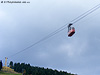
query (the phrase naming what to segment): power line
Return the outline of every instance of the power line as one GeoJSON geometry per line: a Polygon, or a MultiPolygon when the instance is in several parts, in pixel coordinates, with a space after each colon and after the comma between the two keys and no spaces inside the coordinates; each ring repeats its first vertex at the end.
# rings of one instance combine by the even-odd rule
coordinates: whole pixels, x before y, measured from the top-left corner
{"type": "MultiPolygon", "coordinates": [[[[20,51],[15,53],[16,54],[14,54],[8,57],[12,57],[22,52],[27,50],[28,49],[32,47],[45,40],[51,37],[65,29],[66,29],[66,28],[69,23],[68,23],[64,25],[58,29],[48,35],[40,40],[27,47],[20,51]]],[[[97,5],[84,13],[71,21],[73,24],[79,21],[93,12],[100,8],[100,4],[97,5]]]]}

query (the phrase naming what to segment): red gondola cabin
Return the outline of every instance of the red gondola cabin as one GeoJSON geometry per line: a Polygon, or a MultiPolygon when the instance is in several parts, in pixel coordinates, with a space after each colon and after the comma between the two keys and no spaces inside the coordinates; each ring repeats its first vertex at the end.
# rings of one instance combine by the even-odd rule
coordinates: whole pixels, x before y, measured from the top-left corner
{"type": "Polygon", "coordinates": [[[75,28],[70,26],[74,24],[70,23],[68,26],[68,37],[71,37],[75,32],[75,28]]]}
{"type": "Polygon", "coordinates": [[[71,37],[75,32],[75,28],[74,27],[70,27],[70,29],[68,33],[68,37],[71,37]]]}

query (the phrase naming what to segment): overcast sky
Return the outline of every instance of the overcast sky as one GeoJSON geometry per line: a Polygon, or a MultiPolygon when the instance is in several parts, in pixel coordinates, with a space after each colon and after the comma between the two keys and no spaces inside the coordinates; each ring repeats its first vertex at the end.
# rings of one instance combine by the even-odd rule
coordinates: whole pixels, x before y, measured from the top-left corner
{"type": "Polygon", "coordinates": [[[99,31],[100,25],[100,9],[97,10],[83,19],[79,21],[73,25],[75,27],[76,31],[75,35],[73,35],[70,39],[67,35],[67,28],[54,36],[34,46],[23,52],[18,54],[11,57],[8,56],[10,56],[16,53],[33,44],[57,29],[68,23],[72,20],[74,19],[88,10],[100,3],[100,1],[98,0],[25,0],[31,2],[29,3],[24,4],[20,3],[12,3],[14,4],[6,3],[1,3],[0,1],[0,60],[5,60],[5,57],[8,57],[8,64],[10,61],[17,62],[22,62],[29,63],[34,66],[49,68],[66,71],[80,75],[100,75],[100,35],[99,31]]]}

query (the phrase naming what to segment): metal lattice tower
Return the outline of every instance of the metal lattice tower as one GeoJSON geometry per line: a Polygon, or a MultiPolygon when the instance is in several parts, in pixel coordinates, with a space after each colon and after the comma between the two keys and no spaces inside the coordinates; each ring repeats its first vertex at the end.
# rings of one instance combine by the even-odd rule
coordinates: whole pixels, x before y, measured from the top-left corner
{"type": "Polygon", "coordinates": [[[7,59],[9,58],[5,57],[5,67],[7,67],[7,59]]]}

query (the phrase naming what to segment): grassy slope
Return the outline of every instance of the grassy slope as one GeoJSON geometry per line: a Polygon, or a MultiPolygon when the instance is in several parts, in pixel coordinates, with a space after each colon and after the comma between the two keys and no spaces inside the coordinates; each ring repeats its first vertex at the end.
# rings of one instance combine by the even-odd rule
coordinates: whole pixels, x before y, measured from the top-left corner
{"type": "Polygon", "coordinates": [[[21,74],[14,74],[12,73],[0,72],[0,75],[23,75],[21,74]]]}
{"type": "Polygon", "coordinates": [[[14,71],[14,69],[9,68],[11,67],[7,67],[3,66],[0,72],[0,75],[23,75],[20,73],[18,73],[14,71]]]}

